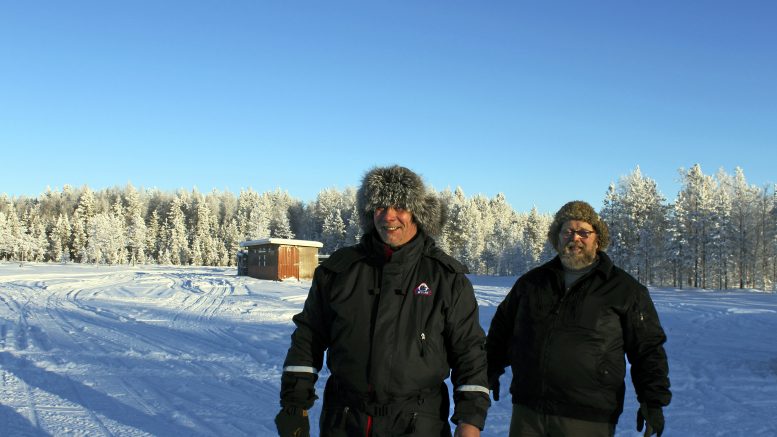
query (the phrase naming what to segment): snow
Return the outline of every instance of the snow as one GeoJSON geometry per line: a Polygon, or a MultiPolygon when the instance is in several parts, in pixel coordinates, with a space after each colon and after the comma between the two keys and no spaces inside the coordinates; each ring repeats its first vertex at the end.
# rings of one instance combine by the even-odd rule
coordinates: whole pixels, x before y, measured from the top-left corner
{"type": "MultiPolygon", "coordinates": [[[[0,436],[46,436],[119,435],[123,436],[274,435],[273,417],[277,411],[281,368],[293,327],[290,319],[302,307],[310,282],[276,282],[236,276],[235,268],[141,266],[112,266],[0,263],[0,436]]],[[[733,291],[721,292],[667,289],[650,289],[669,339],[667,346],[674,399],[665,412],[667,424],[665,436],[730,436],[777,435],[777,342],[772,338],[777,329],[777,294],[733,291]]],[[[481,308],[481,323],[486,329],[495,310],[516,278],[471,276],[481,308]]],[[[510,406],[509,394],[491,407],[484,436],[504,436],[509,426],[510,406]]],[[[625,408],[616,436],[635,436],[636,402],[629,384],[625,408]]],[[[320,401],[311,412],[313,436],[317,436],[320,401]]],[[[319,382],[319,396],[327,376],[325,369],[319,382]]],[[[502,387],[509,386],[509,373],[502,378],[502,387]]]]}

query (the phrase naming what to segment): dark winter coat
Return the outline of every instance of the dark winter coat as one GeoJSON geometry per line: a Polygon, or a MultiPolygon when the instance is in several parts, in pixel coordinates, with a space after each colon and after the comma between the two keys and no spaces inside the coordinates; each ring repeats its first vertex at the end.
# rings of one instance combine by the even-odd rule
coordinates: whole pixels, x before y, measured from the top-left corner
{"type": "Polygon", "coordinates": [[[296,327],[284,366],[281,395],[281,405],[308,409],[316,398],[313,386],[327,350],[327,366],[331,373],[325,391],[321,428],[322,437],[347,430],[346,435],[364,435],[368,419],[372,422],[373,436],[412,435],[450,435],[447,387],[444,382],[452,368],[451,380],[454,389],[455,411],[451,420],[455,423],[461,421],[483,428],[489,402],[486,372],[485,335],[479,324],[477,303],[464,267],[435,246],[434,241],[419,231],[417,237],[386,259],[386,247],[375,233],[367,234],[359,245],[338,250],[316,270],[312,286],[302,312],[293,318],[296,327]]]}
{"type": "Polygon", "coordinates": [[[498,308],[490,326],[487,341],[490,378],[503,373],[507,365],[512,365],[513,379],[510,389],[514,403],[522,404],[542,413],[592,421],[616,423],[623,409],[626,365],[624,353],[631,364],[631,374],[639,402],[644,402],[651,406],[667,406],[670,400],[667,358],[663,346],[666,339],[654,306],[646,288],[612,262],[604,252],[598,252],[599,263],[593,270],[580,279],[569,289],[565,289],[563,267],[558,257],[520,277],[498,308]]]}

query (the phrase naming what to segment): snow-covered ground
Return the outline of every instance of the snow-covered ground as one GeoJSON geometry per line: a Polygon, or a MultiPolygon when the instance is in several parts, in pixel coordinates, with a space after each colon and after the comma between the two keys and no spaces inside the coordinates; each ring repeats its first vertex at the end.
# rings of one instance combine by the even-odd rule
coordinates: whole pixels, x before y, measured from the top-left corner
{"type": "MultiPolygon", "coordinates": [[[[1,263],[0,276],[0,436],[174,436],[211,435],[216,436],[273,435],[281,368],[293,326],[290,317],[300,310],[310,284],[305,282],[275,282],[235,276],[235,269],[62,265],[1,263]]],[[[651,291],[669,338],[667,345],[674,400],[666,412],[666,436],[777,436],[777,294],[749,292],[715,292],[657,289],[651,291]]],[[[474,277],[473,281],[481,309],[481,323],[486,329],[494,312],[515,278],[474,277]]],[[[510,413],[509,395],[491,407],[484,436],[506,436],[510,413]]],[[[634,390],[629,386],[625,410],[616,436],[636,436],[634,390]]],[[[318,404],[312,412],[313,435],[317,435],[318,404]]],[[[509,372],[502,380],[503,387],[509,384],[509,372]]]]}

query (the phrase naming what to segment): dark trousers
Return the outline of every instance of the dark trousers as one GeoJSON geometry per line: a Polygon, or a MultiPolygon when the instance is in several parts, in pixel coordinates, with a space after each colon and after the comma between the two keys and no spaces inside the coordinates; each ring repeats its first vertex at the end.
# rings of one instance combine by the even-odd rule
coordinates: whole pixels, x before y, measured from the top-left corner
{"type": "Polygon", "coordinates": [[[368,400],[343,388],[330,377],[324,393],[324,399],[320,423],[320,437],[395,437],[406,436],[429,437],[451,437],[451,431],[448,419],[449,407],[447,386],[442,384],[439,390],[423,391],[416,395],[379,404],[368,400]]]}
{"type": "Polygon", "coordinates": [[[523,405],[513,404],[513,410],[510,428],[509,437],[613,437],[615,429],[615,424],[588,421],[539,413],[523,405]]]}

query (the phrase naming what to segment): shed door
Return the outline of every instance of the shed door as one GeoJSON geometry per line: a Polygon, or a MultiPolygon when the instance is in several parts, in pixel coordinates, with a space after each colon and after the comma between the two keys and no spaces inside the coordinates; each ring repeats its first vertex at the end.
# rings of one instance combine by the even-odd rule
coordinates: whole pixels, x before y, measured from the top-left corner
{"type": "Polygon", "coordinates": [[[278,252],[278,265],[279,279],[282,280],[288,278],[299,278],[299,251],[297,247],[293,246],[280,246],[278,252]]]}

